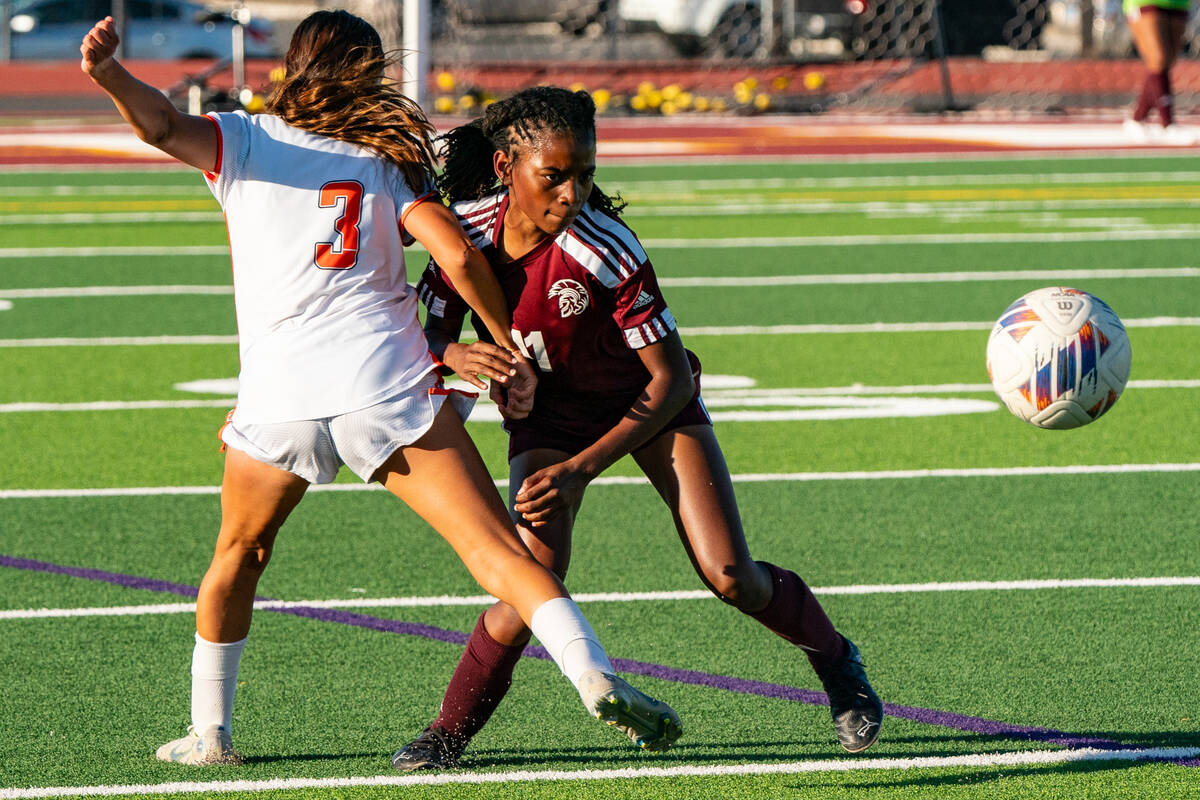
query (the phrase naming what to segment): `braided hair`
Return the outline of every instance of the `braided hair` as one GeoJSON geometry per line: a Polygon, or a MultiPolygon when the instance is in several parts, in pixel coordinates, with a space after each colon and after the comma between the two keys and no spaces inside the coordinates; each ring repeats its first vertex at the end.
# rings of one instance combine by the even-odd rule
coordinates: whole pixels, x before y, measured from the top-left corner
{"type": "MultiPolygon", "coordinates": [[[[493,165],[493,154],[500,150],[512,155],[516,149],[543,133],[573,136],[577,139],[595,139],[595,104],[587,92],[540,85],[524,90],[489,106],[482,117],[453,129],[439,139],[442,143],[439,153],[445,166],[437,181],[439,190],[450,202],[479,199],[493,192],[498,182],[493,165]]],[[[587,201],[593,207],[618,215],[626,205],[619,196],[610,197],[594,185],[587,201]]]]}

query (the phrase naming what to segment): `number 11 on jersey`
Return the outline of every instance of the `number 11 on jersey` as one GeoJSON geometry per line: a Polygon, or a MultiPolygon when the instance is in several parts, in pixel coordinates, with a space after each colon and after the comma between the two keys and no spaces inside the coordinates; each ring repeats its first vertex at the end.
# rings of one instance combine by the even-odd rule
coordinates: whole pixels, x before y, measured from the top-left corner
{"type": "Polygon", "coordinates": [[[540,331],[534,331],[526,335],[515,329],[511,329],[511,334],[521,353],[528,359],[536,363],[541,371],[548,373],[552,371],[543,336],[540,331]]]}

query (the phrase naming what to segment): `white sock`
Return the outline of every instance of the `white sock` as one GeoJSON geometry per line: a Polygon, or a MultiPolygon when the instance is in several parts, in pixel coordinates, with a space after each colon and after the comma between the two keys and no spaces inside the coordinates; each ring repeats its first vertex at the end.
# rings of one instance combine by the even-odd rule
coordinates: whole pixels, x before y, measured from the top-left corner
{"type": "Polygon", "coordinates": [[[205,640],[197,632],[191,670],[192,678],[191,713],[192,723],[198,735],[214,724],[220,725],[231,733],[231,719],[240,658],[247,639],[229,643],[216,643],[205,640]]]}
{"type": "Polygon", "coordinates": [[[612,665],[591,627],[571,598],[563,597],[548,600],[535,610],[530,621],[530,627],[534,635],[543,645],[562,672],[578,690],[580,678],[587,670],[596,669],[609,673],[614,673],[612,665]]]}

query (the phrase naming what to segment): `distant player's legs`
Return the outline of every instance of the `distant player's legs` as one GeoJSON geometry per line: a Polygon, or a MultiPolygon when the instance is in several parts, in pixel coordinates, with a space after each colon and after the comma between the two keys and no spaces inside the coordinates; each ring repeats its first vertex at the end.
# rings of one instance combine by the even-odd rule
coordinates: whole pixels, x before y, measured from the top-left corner
{"type": "Polygon", "coordinates": [[[431,429],[417,442],[396,452],[377,473],[378,479],[440,533],[448,542],[483,589],[505,602],[542,643],[564,674],[578,690],[589,711],[628,732],[641,746],[653,749],[668,747],[680,733],[678,719],[667,706],[641,694],[612,674],[612,666],[592,630],[555,575],[534,560],[520,540],[479,455],[457,416],[448,406],[439,413],[431,429]]]}
{"type": "Polygon", "coordinates": [[[252,606],[258,582],[268,562],[278,530],[304,494],[309,483],[291,473],[260,462],[233,447],[227,451],[221,496],[222,520],[213,559],[201,583],[197,599],[196,622],[197,631],[192,666],[192,727],[187,736],[159,748],[157,755],[161,760],[195,764],[235,763],[241,759],[232,748],[232,710],[240,658],[251,623],[252,606]]]}
{"type": "MultiPolygon", "coordinates": [[[[430,727],[446,731],[459,750],[483,727],[511,686],[512,673],[530,636],[530,631],[513,608],[505,603],[497,603],[485,610],[478,620],[444,696],[439,713],[430,727]]],[[[571,532],[578,506],[538,529],[525,528],[516,514],[513,519],[526,546],[538,561],[561,578],[565,577],[570,557],[571,532]]],[[[516,493],[526,477],[542,468],[565,460],[570,454],[558,450],[534,449],[517,455],[510,464],[509,507],[513,504],[516,493]]]]}
{"type": "Polygon", "coordinates": [[[679,535],[698,575],[715,595],[803,650],[829,693],[837,733],[844,747],[857,753],[875,741],[883,711],[861,672],[855,647],[838,633],[809,587],[793,572],[768,563],[754,561],[749,554],[728,469],[711,426],[694,425],[667,432],[633,455],[671,510],[679,535]],[[843,685],[849,686],[852,676],[854,684],[849,694],[862,697],[843,696],[843,685]]]}
{"type": "Polygon", "coordinates": [[[1176,60],[1182,44],[1186,22],[1186,14],[1177,14],[1151,6],[1145,6],[1129,17],[1129,26],[1137,49],[1147,73],[1133,111],[1133,119],[1142,123],[1152,111],[1158,109],[1162,126],[1167,126],[1173,123],[1173,95],[1170,83],[1170,70],[1176,60]]]}

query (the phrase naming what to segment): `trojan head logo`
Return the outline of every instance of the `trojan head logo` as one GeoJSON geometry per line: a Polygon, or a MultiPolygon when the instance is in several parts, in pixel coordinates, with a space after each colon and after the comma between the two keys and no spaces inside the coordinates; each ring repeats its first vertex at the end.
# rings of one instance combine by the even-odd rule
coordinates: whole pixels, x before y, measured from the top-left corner
{"type": "Polygon", "coordinates": [[[589,298],[585,287],[578,282],[570,279],[562,279],[554,283],[551,287],[548,294],[549,299],[557,298],[561,317],[566,318],[573,315],[581,314],[588,306],[589,298]]]}

